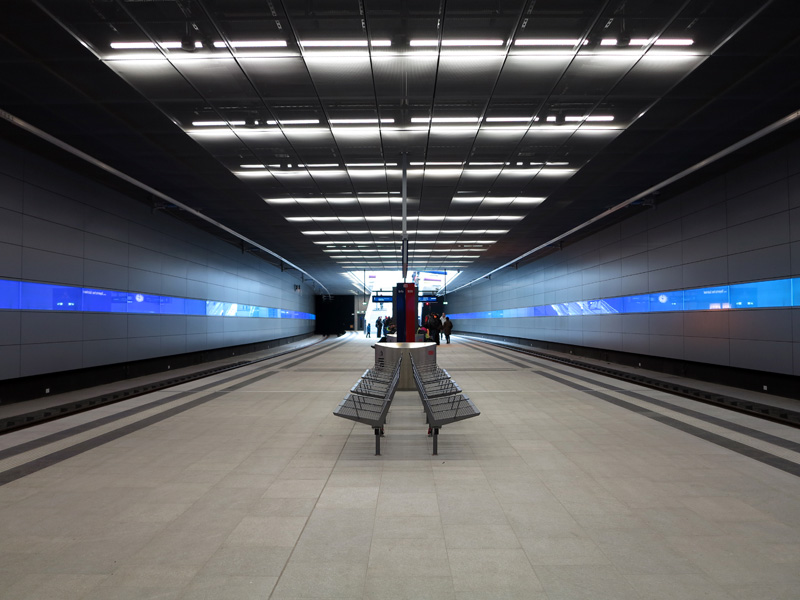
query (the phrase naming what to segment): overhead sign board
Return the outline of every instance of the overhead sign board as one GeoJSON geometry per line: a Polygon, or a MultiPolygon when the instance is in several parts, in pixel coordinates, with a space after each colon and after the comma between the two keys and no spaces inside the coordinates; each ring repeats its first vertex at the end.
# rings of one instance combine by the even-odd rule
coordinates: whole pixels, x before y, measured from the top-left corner
{"type": "Polygon", "coordinates": [[[379,296],[377,295],[372,297],[372,301],[374,302],[381,303],[389,302],[390,304],[393,300],[393,297],[391,295],[385,296],[381,295],[379,296]]]}
{"type": "Polygon", "coordinates": [[[436,302],[438,301],[438,297],[434,295],[432,296],[419,296],[418,301],[421,302],[436,302]]]}

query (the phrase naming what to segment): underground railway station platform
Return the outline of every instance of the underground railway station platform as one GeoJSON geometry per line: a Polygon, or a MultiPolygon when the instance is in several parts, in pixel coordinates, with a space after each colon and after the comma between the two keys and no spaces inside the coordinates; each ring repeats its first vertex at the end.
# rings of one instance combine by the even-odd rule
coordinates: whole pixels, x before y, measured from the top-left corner
{"type": "MultiPolygon", "coordinates": [[[[763,419],[464,336],[437,347],[437,362],[481,411],[479,417],[442,426],[434,456],[418,391],[398,389],[391,404],[377,456],[371,427],[333,416],[336,406],[375,359],[374,340],[352,333],[294,344],[250,364],[8,432],[0,436],[0,579],[3,599],[387,599],[754,599],[795,599],[800,588],[800,430],[788,424],[763,419]]],[[[743,399],[761,394],[728,389],[743,399]]],[[[2,418],[8,418],[16,405],[6,405],[2,418]]],[[[94,392],[71,392],[69,400],[94,392]]]]}

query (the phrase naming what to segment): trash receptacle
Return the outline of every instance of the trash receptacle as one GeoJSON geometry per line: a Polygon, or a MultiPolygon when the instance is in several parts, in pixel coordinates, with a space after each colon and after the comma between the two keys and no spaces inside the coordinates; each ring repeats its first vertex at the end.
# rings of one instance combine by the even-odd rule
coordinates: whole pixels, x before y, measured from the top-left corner
{"type": "Polygon", "coordinates": [[[416,389],[413,378],[411,367],[411,356],[417,366],[436,365],[436,344],[432,342],[382,342],[374,345],[375,351],[375,364],[379,366],[384,365],[394,365],[401,355],[403,359],[401,369],[398,390],[412,390],[416,389]]]}

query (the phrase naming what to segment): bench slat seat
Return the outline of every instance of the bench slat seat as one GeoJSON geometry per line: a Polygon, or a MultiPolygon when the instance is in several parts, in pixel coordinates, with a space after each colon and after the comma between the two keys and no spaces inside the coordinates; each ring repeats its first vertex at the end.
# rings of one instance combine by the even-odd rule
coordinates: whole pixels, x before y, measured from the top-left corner
{"type": "Polygon", "coordinates": [[[333,412],[334,415],[340,417],[370,426],[375,431],[376,447],[376,455],[380,455],[380,439],[390,406],[398,386],[400,377],[401,358],[392,369],[380,368],[378,373],[375,369],[368,369],[359,381],[344,398],[333,412]],[[383,379],[386,373],[390,374],[389,379],[383,379]],[[380,374],[381,378],[374,378],[376,374],[380,374]]]}

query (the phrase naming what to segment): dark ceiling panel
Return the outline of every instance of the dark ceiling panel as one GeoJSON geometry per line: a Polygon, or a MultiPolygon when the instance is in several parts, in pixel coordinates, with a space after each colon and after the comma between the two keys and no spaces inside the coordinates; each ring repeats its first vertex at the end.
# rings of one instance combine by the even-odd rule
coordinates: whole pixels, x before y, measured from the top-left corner
{"type": "MultiPolygon", "coordinates": [[[[401,162],[408,160],[409,227],[415,258],[433,268],[462,268],[461,282],[476,278],[797,110],[799,3],[788,0],[452,0],[442,1],[312,0],[293,2],[250,0],[7,0],[0,28],[0,95],[3,109],[218,220],[302,267],[336,294],[352,289],[342,271],[369,265],[398,267],[401,162]]],[[[172,214],[207,229],[196,219],[172,210],[172,214]]]]}

